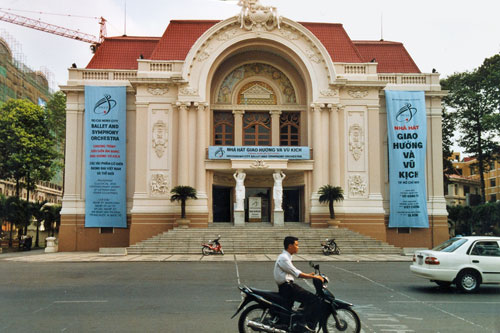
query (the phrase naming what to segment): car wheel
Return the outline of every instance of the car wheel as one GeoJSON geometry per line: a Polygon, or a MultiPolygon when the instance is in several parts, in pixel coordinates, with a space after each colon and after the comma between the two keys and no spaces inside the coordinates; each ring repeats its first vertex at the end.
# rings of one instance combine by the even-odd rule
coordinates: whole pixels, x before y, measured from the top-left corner
{"type": "Polygon", "coordinates": [[[452,282],[442,281],[434,281],[439,287],[443,288],[447,288],[451,286],[452,282]]]}
{"type": "Polygon", "coordinates": [[[463,271],[458,274],[456,282],[457,287],[462,291],[467,293],[471,293],[477,291],[480,285],[480,281],[479,277],[477,273],[473,271],[463,271]]]}

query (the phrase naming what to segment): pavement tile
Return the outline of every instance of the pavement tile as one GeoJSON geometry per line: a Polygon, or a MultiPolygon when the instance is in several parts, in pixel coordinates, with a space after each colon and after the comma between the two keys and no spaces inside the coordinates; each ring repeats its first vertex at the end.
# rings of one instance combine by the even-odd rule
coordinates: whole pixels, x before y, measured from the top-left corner
{"type": "MultiPolygon", "coordinates": [[[[203,256],[200,254],[153,254],[137,255],[115,256],[102,256],[95,252],[89,253],[44,253],[33,255],[20,256],[3,258],[0,255],[0,260],[6,261],[27,262],[145,262],[176,261],[180,262],[201,261],[219,262],[238,261],[242,262],[247,261],[253,262],[272,261],[276,260],[278,254],[232,254],[203,256]]],[[[354,255],[356,254],[326,256],[322,255],[302,255],[296,254],[293,260],[305,262],[309,261],[320,262],[381,262],[385,261],[404,262],[412,262],[412,256],[390,255],[379,254],[369,255],[354,255]]]]}

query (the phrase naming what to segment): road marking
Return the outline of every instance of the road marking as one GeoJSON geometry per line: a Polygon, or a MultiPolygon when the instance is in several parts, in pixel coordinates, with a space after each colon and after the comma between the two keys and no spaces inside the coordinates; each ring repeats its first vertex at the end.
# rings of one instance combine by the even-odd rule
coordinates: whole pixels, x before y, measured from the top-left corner
{"type": "Polygon", "coordinates": [[[236,271],[238,286],[241,285],[239,273],[238,264],[236,258],[236,256],[234,260],[235,263],[236,271]]]}
{"type": "Polygon", "coordinates": [[[77,303],[105,303],[109,302],[106,300],[76,300],[74,301],[55,301],[52,303],[56,304],[60,304],[77,303]]]}
{"type": "Polygon", "coordinates": [[[395,290],[381,283],[375,281],[361,274],[344,269],[332,264],[327,266],[330,266],[334,268],[351,274],[357,276],[392,292],[403,296],[411,300],[415,303],[419,303],[427,306],[433,309],[441,312],[455,318],[465,322],[471,325],[476,326],[484,330],[488,329],[478,324],[457,315],[437,307],[431,304],[424,301],[421,301],[406,294],[395,290]]]}
{"type": "Polygon", "coordinates": [[[456,301],[389,301],[389,303],[417,303],[436,304],[500,304],[500,302],[479,302],[475,301],[471,302],[463,301],[458,302],[456,301]]]}

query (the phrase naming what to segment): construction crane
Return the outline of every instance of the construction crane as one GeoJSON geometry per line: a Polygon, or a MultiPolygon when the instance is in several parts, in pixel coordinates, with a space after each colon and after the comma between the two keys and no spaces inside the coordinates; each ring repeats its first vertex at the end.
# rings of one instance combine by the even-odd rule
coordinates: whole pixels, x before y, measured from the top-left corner
{"type": "MultiPolygon", "coordinates": [[[[102,17],[99,18],[100,31],[99,38],[95,36],[59,26],[12,13],[4,10],[5,9],[0,9],[0,20],[3,21],[38,30],[68,38],[69,38],[92,44],[90,49],[94,52],[103,41],[106,36],[106,20],[102,17]]],[[[38,13],[45,14],[40,12],[38,13]]]]}

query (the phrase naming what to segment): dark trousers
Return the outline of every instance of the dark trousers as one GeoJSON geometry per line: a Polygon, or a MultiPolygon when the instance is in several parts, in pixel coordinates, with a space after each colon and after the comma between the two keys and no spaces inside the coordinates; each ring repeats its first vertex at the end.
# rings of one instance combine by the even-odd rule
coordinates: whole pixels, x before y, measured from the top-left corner
{"type": "Polygon", "coordinates": [[[293,301],[300,301],[304,306],[304,314],[308,323],[315,325],[317,321],[317,315],[321,309],[321,304],[319,299],[315,295],[296,284],[292,282],[287,282],[289,283],[284,283],[279,286],[279,291],[280,295],[290,300],[290,305],[293,305],[293,301]]]}

